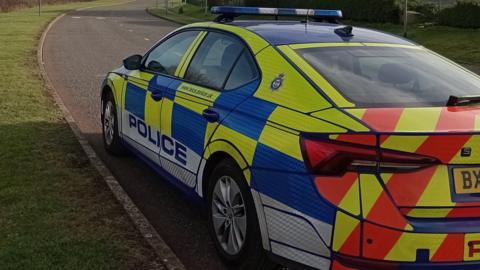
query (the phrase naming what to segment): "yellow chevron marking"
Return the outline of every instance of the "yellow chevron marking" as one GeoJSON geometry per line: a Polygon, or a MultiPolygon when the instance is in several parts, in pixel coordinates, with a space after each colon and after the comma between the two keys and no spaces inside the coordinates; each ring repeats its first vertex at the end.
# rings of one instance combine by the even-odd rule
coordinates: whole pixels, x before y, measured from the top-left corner
{"type": "Polygon", "coordinates": [[[359,221],[356,219],[343,213],[344,212],[337,211],[335,223],[334,235],[333,244],[333,250],[336,251],[340,250],[340,249],[351,234],[359,224],[359,221]]]}
{"type": "Polygon", "coordinates": [[[433,206],[437,207],[439,206],[452,207],[456,205],[451,201],[451,197],[450,186],[448,182],[449,177],[448,170],[447,166],[442,165],[437,167],[437,168],[429,183],[417,203],[417,207],[426,206],[433,206]]]}
{"type": "Polygon", "coordinates": [[[415,152],[422,144],[428,137],[429,136],[401,136],[394,135],[390,136],[383,142],[381,146],[382,148],[391,149],[407,152],[415,152]]]}
{"type": "Polygon", "coordinates": [[[300,147],[300,140],[299,136],[276,128],[266,124],[259,138],[259,142],[268,146],[282,153],[292,157],[298,160],[302,161],[303,159],[300,147]]]}
{"type": "Polygon", "coordinates": [[[452,164],[478,164],[478,160],[480,160],[480,151],[478,151],[478,147],[480,144],[480,135],[474,135],[465,143],[464,147],[471,147],[473,150],[470,157],[462,157],[461,154],[461,148],[455,156],[450,162],[452,164]]]}
{"type": "Polygon", "coordinates": [[[399,240],[396,243],[389,253],[385,258],[385,260],[415,262],[417,249],[426,249],[430,250],[430,259],[432,258],[444,240],[447,235],[445,234],[430,234],[408,233],[403,233],[399,240]]]}
{"type": "Polygon", "coordinates": [[[383,188],[380,184],[375,175],[365,174],[360,174],[361,184],[361,190],[362,196],[361,195],[363,215],[366,218],[382,193],[383,192],[383,188]]]}
{"type": "MultiPolygon", "coordinates": [[[[362,213],[363,217],[367,217],[375,204],[384,191],[383,187],[377,179],[375,175],[362,174],[360,175],[361,183],[361,187],[362,213]]],[[[382,174],[381,177],[385,185],[389,182],[393,174],[382,174]]],[[[412,231],[413,227],[407,223],[403,229],[407,231],[412,231]]]]}
{"type": "Polygon", "coordinates": [[[341,201],[339,205],[339,208],[344,210],[354,215],[359,215],[360,213],[360,204],[359,183],[359,179],[357,178],[352,186],[341,201]]]}
{"type": "Polygon", "coordinates": [[[351,114],[355,117],[361,120],[363,117],[366,111],[366,109],[347,109],[346,111],[351,114]]]}
{"type": "Polygon", "coordinates": [[[309,64],[297,53],[288,46],[286,45],[284,46],[280,46],[279,49],[303,71],[312,81],[316,83],[318,87],[330,97],[338,106],[343,107],[353,107],[354,105],[353,103],[346,100],[326,79],[309,64]]]}
{"type": "Polygon", "coordinates": [[[430,132],[435,131],[436,126],[441,112],[441,108],[406,108],[402,113],[395,129],[395,131],[399,132],[403,131],[416,132],[430,132]],[[418,116],[422,114],[422,121],[418,121],[418,116]]]}

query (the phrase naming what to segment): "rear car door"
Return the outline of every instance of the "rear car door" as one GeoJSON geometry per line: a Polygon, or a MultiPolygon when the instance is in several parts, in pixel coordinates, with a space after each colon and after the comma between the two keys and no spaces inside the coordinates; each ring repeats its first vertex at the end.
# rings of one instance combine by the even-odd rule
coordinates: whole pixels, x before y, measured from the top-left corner
{"type": "Polygon", "coordinates": [[[258,87],[259,75],[255,61],[248,47],[236,36],[221,32],[209,32],[203,39],[188,65],[184,67],[183,74],[179,74],[181,78],[177,80],[168,88],[162,109],[162,122],[161,126],[162,134],[168,136],[172,140],[167,142],[161,154],[162,167],[191,188],[195,187],[196,181],[196,174],[200,165],[205,147],[213,132],[221,121],[238,105],[248,97],[258,87]]]}
{"type": "Polygon", "coordinates": [[[124,140],[143,155],[158,165],[161,165],[158,158],[161,146],[160,122],[162,101],[164,93],[180,70],[182,62],[191,47],[195,42],[201,31],[184,31],[172,35],[153,48],[144,58],[144,64],[142,70],[132,71],[128,76],[127,84],[124,97],[125,103],[124,109],[122,113],[122,133],[124,140]]]}

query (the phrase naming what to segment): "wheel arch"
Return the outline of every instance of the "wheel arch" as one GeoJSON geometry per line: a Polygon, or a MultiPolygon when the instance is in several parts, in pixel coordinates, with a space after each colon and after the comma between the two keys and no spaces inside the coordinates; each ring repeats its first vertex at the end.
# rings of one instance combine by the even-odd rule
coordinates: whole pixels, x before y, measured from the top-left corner
{"type": "Polygon", "coordinates": [[[250,185],[250,172],[249,165],[239,149],[229,142],[222,140],[215,140],[217,141],[210,142],[206,148],[203,159],[205,163],[200,170],[199,174],[201,177],[198,184],[199,188],[198,192],[201,197],[206,198],[206,193],[209,179],[211,175],[217,164],[224,160],[228,158],[232,159],[236,163],[238,167],[242,172],[248,185],[250,185]]]}

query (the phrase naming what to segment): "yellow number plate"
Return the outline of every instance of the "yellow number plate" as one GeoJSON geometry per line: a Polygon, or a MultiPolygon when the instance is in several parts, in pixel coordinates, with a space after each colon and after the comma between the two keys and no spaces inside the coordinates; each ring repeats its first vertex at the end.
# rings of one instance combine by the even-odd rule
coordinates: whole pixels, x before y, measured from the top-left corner
{"type": "Polygon", "coordinates": [[[453,175],[455,187],[455,192],[458,194],[465,194],[480,193],[480,167],[471,167],[467,168],[453,168],[453,175]]]}

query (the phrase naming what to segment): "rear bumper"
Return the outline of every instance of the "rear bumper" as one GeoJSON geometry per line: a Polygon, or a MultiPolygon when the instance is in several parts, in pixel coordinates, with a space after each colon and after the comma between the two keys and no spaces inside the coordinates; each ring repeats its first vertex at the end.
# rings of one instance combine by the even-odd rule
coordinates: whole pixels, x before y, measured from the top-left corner
{"type": "Polygon", "coordinates": [[[391,262],[371,260],[348,256],[339,254],[335,254],[334,257],[336,261],[346,267],[361,270],[373,270],[371,269],[380,270],[453,270],[476,270],[480,269],[480,261],[470,262],[446,263],[415,263],[395,262],[391,262]]]}

